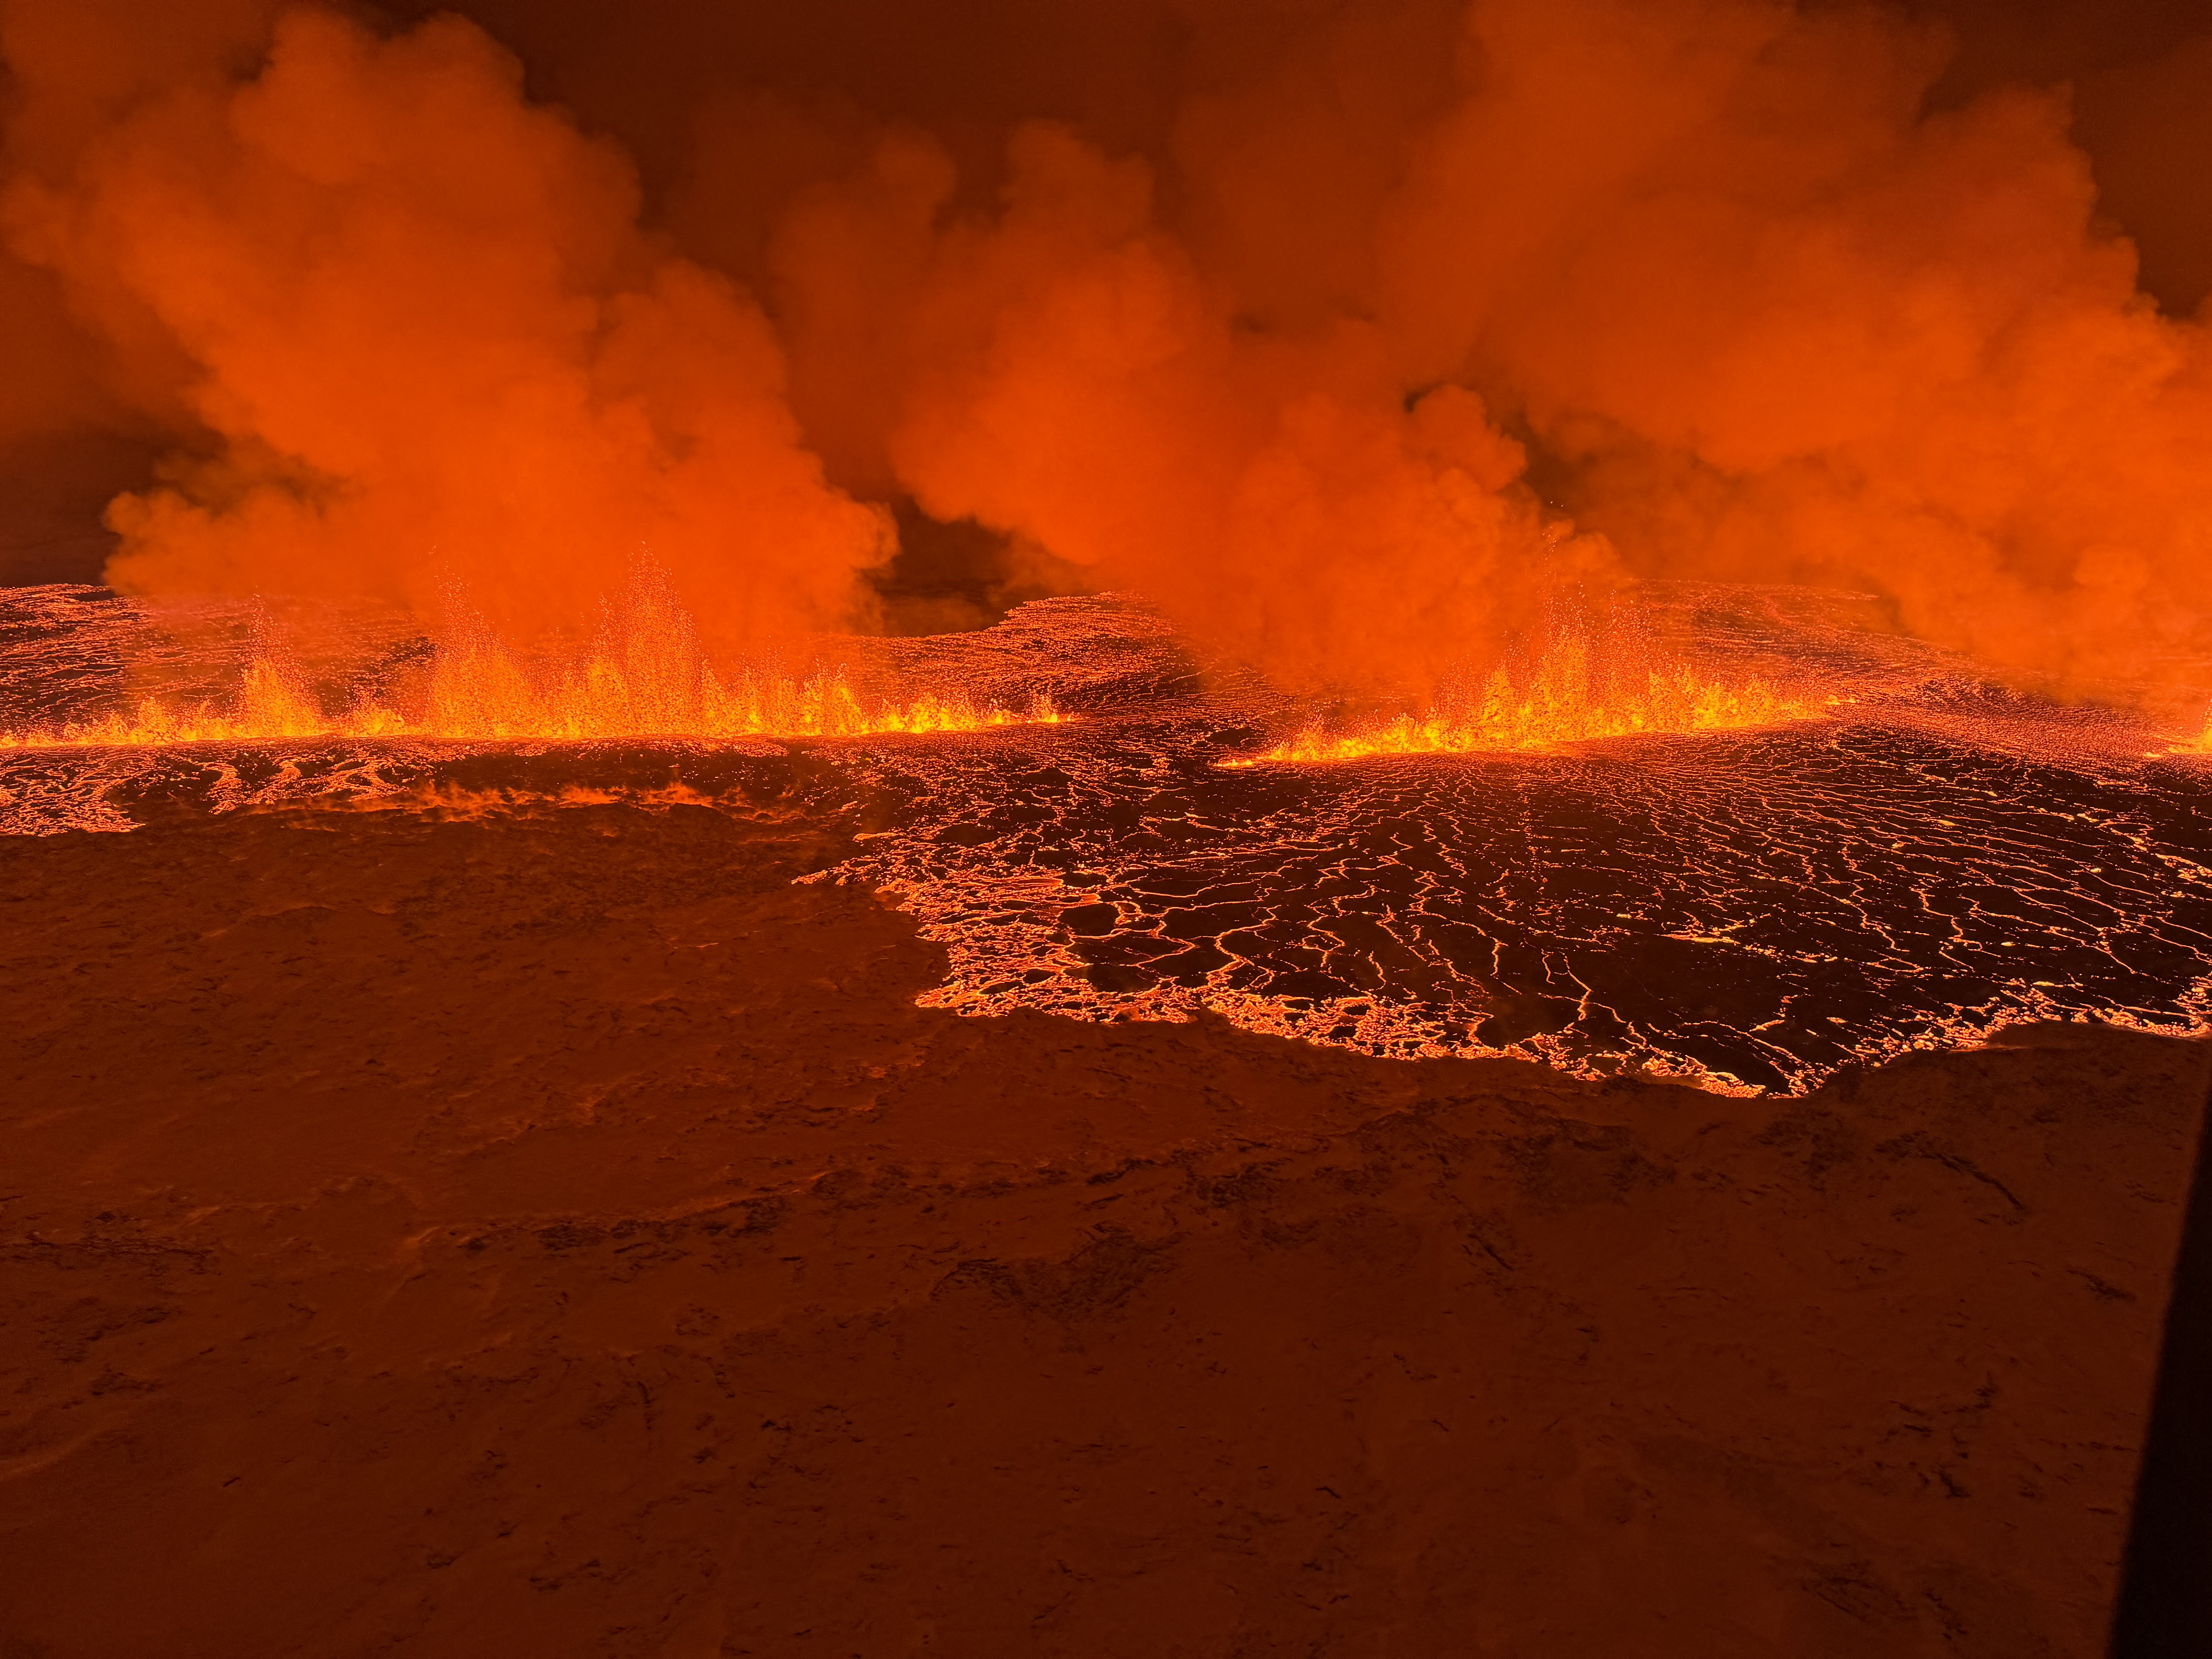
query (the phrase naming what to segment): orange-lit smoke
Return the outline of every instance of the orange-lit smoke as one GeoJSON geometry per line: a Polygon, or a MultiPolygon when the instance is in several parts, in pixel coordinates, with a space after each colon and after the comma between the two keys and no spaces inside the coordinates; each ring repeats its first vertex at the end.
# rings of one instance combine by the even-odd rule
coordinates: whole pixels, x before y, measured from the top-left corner
{"type": "MultiPolygon", "coordinates": [[[[842,625],[864,618],[857,575],[889,551],[884,515],[826,487],[781,395],[780,346],[756,304],[729,283],[640,230],[637,191],[628,162],[556,113],[528,106],[519,64],[472,26],[450,17],[390,40],[316,9],[289,11],[274,23],[264,66],[243,84],[211,72],[152,91],[88,138],[61,177],[19,179],[7,209],[17,248],[53,267],[118,340],[157,339],[185,364],[181,396],[213,441],[181,452],[158,485],[118,499],[108,511],[123,544],[110,567],[115,583],[155,592],[223,591],[395,596],[428,612],[447,586],[465,587],[472,604],[520,633],[586,629],[642,550],[720,636],[738,639],[842,625]]],[[[34,49],[71,38],[49,16],[34,49]]]]}
{"type": "Polygon", "coordinates": [[[1060,127],[1031,125],[1013,133],[1004,207],[988,222],[945,216],[954,178],[943,158],[903,137],[889,138],[858,183],[804,196],[786,221],[776,256],[802,380],[834,419],[874,416],[889,467],[934,516],[975,518],[1028,539],[1108,581],[1148,592],[1213,639],[1292,678],[1426,678],[1492,644],[1503,627],[1530,622],[1550,587],[1612,573],[1610,550],[1546,517],[1517,481],[1524,456],[1462,385],[1407,386],[1389,338],[1369,322],[1334,316],[1294,331],[1254,325],[1153,215],[1147,168],[1109,159],[1060,127]]]}
{"type": "Polygon", "coordinates": [[[1549,446],[1580,466],[1571,491],[1579,511],[1661,573],[1867,583],[1892,596],[1906,627],[1987,656],[2081,680],[2160,672],[2166,658],[2212,645],[2200,594],[2212,547],[2212,342],[2201,325],[2165,319],[2135,290],[2132,247],[2096,225],[2094,189],[2059,95],[2001,92],[1955,112],[1922,113],[1922,97],[1943,61],[1940,41],[1870,9],[1506,0],[1472,14],[1488,82],[1434,130],[1386,235],[1389,304],[1443,363],[1462,350],[1513,392],[1549,446]]]}
{"type": "MultiPolygon", "coordinates": [[[[2137,292],[2133,246],[2106,222],[2060,88],[1936,97],[1951,43],[1893,7],[1753,0],[1137,0],[1110,19],[976,0],[928,73],[969,65],[961,100],[899,87],[884,7],[838,0],[816,59],[665,67],[697,106],[698,152],[671,188],[667,238],[617,150],[521,94],[516,64],[472,26],[448,17],[381,36],[314,9],[283,13],[265,58],[234,43],[161,96],[104,106],[61,162],[17,146],[14,246],[55,270],[124,360],[177,370],[205,441],[166,485],[118,501],[117,579],[137,586],[424,591],[449,570],[494,612],[577,627],[641,543],[668,568],[710,636],[865,621],[858,576],[888,551],[870,501],[906,495],[938,520],[975,519],[1104,584],[1152,592],[1197,632],[1293,681],[1425,687],[1531,633],[1556,592],[1647,575],[1849,583],[1887,594],[1902,627],[2081,688],[2106,677],[2179,675],[2212,648],[2212,336],[2137,292]]],[[[7,52],[29,99],[70,80],[61,0],[8,0],[7,52]]],[[[469,9],[535,39],[570,38],[568,82],[589,91],[585,14],[483,0],[469,9]]],[[[720,41],[752,13],[663,0],[649,10],[720,41]]],[[[2212,58],[2191,48],[2148,81],[2178,110],[2212,58]]]]}
{"type": "Polygon", "coordinates": [[[894,138],[860,183],[796,208],[782,249],[804,387],[850,326],[897,309],[850,271],[910,285],[908,328],[883,355],[911,375],[884,441],[897,473],[934,512],[976,514],[1153,591],[1279,665],[1358,669],[1450,654],[1522,614],[1531,590],[1609,572],[1873,586],[1913,631],[2071,683],[2150,673],[2212,646],[2200,592],[2212,550],[2212,341],[2136,293],[2131,247],[2096,224],[2094,189],[2057,94],[2005,93],[1932,115],[1923,99],[1945,60],[1942,38],[1872,8],[1799,10],[1771,0],[1475,0],[1428,59],[1380,51],[1371,15],[1346,15],[1252,77],[1187,106],[1176,158],[1185,234],[1171,239],[1146,204],[1146,173],[1048,129],[1017,131],[1004,210],[989,224],[941,222],[945,167],[894,138]],[[1596,541],[1541,525],[1500,414],[1542,444],[1559,497],[1596,541]]]}

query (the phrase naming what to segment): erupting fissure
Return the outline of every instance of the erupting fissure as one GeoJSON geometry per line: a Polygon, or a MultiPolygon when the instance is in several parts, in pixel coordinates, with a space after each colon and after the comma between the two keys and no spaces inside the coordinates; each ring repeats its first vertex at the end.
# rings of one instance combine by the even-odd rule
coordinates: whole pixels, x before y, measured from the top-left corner
{"type": "Polygon", "coordinates": [[[1039,693],[1022,710],[979,702],[961,689],[922,692],[906,700],[866,695],[840,668],[802,677],[747,670],[726,684],[680,639],[654,643],[633,636],[623,649],[596,653],[580,671],[534,675],[507,651],[482,641],[435,652],[418,697],[394,701],[362,694],[333,715],[276,657],[258,656],[246,667],[231,707],[181,706],[148,696],[130,714],[0,735],[0,748],[130,746],[325,738],[574,741],[623,738],[848,738],[971,732],[1017,724],[1057,724],[1065,718],[1048,696],[1039,693]]]}
{"type": "Polygon", "coordinates": [[[1728,1091],[1805,1092],[1841,1067],[1979,1042],[2020,1021],[2084,1018],[2185,1035],[2212,1030],[2212,848],[2199,768],[2144,757],[2155,727],[1962,677],[1955,659],[1881,630],[1879,608],[1816,594],[1703,587],[1645,592],[1630,623],[1571,627],[1459,706],[1468,739],[1526,748],[1510,759],[1332,767],[1222,763],[1287,703],[1254,675],[1194,672],[1201,658],[1146,608],[1101,598],[1036,600],[992,629],[917,640],[817,641],[800,663],[849,661],[851,677],[714,678],[665,596],[612,605],[595,649],[567,659],[442,618],[427,657],[404,619],[364,612],[295,620],[290,655],[272,648],[269,617],[214,606],[180,615],[70,591],[0,595],[0,725],[76,720],[80,744],[124,684],[161,690],[167,702],[104,735],[142,746],[0,751],[0,836],[131,830],[180,810],[337,812],[365,804],[431,816],[607,799],[790,811],[851,847],[816,879],[862,882],[896,901],[948,962],[926,1005],[994,1017],[1019,1009],[1086,1019],[1222,1018],[1245,1030],[1407,1059],[1509,1054],[1583,1076],[1667,1076],[1728,1091]],[[703,727],[746,737],[931,728],[911,690],[956,686],[984,730],[964,740],[832,743],[803,757],[778,744],[697,741],[703,727]],[[228,732],[299,738],[287,747],[218,740],[180,714],[199,696],[220,702],[228,732]],[[1031,726],[1009,712],[1042,691],[1082,708],[1077,724],[1031,726]],[[1583,754],[1574,739],[1673,729],[1690,738],[1583,754]],[[516,744],[404,742],[409,733],[522,736],[516,744]],[[342,657],[362,665],[349,680],[323,672],[301,671],[342,657]],[[341,684],[373,693],[341,717],[341,684]],[[531,742],[601,733],[630,741],[531,742]]]}
{"type": "Polygon", "coordinates": [[[1619,672],[1585,637],[1570,635],[1556,641],[1531,672],[1517,678],[1504,665],[1492,672],[1479,692],[1442,700],[1422,714],[1407,714],[1350,732],[1331,732],[1318,720],[1260,755],[1224,763],[1241,767],[1271,763],[1334,763],[1379,756],[1545,751],[1573,743],[1633,736],[1750,730],[1823,718],[1836,700],[1816,698],[1755,676],[1717,677],[1681,664],[1647,669],[1640,679],[1619,672]]]}

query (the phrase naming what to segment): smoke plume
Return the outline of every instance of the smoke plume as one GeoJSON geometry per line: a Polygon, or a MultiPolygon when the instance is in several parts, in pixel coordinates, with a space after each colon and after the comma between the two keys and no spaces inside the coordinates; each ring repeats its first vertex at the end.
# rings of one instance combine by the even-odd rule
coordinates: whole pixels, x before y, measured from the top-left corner
{"type": "Polygon", "coordinates": [[[781,396],[782,353],[758,307],[733,284],[640,230],[637,185],[623,155],[522,98],[520,65],[469,22],[441,17],[389,40],[324,10],[295,9],[275,20],[263,61],[241,84],[220,76],[152,91],[92,135],[60,181],[22,180],[8,202],[17,249],[63,274],[90,318],[131,355],[177,359],[176,395],[213,441],[173,454],[161,483],[115,499],[107,520],[122,538],[109,578],[134,591],[374,593],[428,608],[454,582],[496,621],[532,632],[587,620],[641,553],[670,574],[691,608],[720,634],[742,637],[851,623],[861,605],[855,576],[888,552],[885,516],[828,488],[781,396]]]}
{"type": "Polygon", "coordinates": [[[453,579],[514,626],[577,629],[641,548],[667,569],[711,641],[866,623],[890,515],[979,524],[1064,580],[1149,592],[1200,635],[1294,681],[1404,685],[1490,655],[1559,594],[1648,575],[1841,584],[1881,592],[1902,628],[2069,685],[2180,674],[2212,649],[2203,580],[2212,550],[2212,337],[2194,309],[2212,276],[2212,240],[2184,181],[2202,179],[2212,42],[2135,6],[2138,51],[2073,63],[2063,28],[1788,0],[1152,0],[1115,9],[969,0],[929,13],[855,0],[793,13],[665,1],[617,29],[603,9],[481,2],[465,18],[207,6],[190,25],[126,1],[6,0],[1,40],[15,82],[6,228],[26,281],[59,281],[102,398],[171,434],[162,472],[114,501],[112,580],[142,591],[379,592],[423,606],[453,579]]]}

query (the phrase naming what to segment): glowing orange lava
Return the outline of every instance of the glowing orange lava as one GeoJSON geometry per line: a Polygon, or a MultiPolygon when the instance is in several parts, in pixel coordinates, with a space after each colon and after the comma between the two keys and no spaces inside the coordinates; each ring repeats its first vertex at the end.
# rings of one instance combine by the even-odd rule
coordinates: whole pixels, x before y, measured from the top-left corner
{"type": "Polygon", "coordinates": [[[2160,756],[2212,756],[2212,708],[2208,708],[2203,726],[2191,736],[2174,738],[2165,750],[2149,751],[2148,757],[2155,758],[2160,756]]]}
{"type": "Polygon", "coordinates": [[[978,703],[962,690],[921,694],[906,702],[865,696],[839,670],[803,677],[745,672],[727,684],[678,637],[659,644],[633,637],[615,648],[600,650],[577,672],[534,676],[498,645],[480,640],[434,654],[418,712],[411,714],[373,699],[358,699],[342,713],[330,714],[276,659],[263,657],[248,665],[230,707],[177,707],[148,696],[125,716],[0,735],[0,749],[78,746],[162,746],[197,742],[327,738],[569,741],[653,737],[718,739],[744,738],[842,738],[970,732],[1017,724],[1057,724],[1066,718],[1045,695],[1019,710],[978,703]]]}
{"type": "Polygon", "coordinates": [[[1556,642],[1531,672],[1518,680],[1503,666],[1495,671],[1478,694],[1350,733],[1331,733],[1317,722],[1259,756],[1229,764],[1341,762],[1376,756],[1541,751],[1572,743],[1638,735],[1741,731],[1822,718],[1830,702],[1798,695],[1759,678],[1711,678],[1684,665],[1650,670],[1640,678],[1606,672],[1595,660],[1588,641],[1569,635],[1556,642]]]}

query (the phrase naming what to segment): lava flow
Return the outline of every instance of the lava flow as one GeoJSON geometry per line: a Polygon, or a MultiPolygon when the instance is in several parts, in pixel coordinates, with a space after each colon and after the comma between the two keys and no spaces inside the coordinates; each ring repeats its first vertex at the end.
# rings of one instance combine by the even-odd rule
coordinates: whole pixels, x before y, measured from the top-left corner
{"type": "MultiPolygon", "coordinates": [[[[967,685],[977,709],[1036,706],[1079,720],[987,724],[917,741],[883,729],[822,746],[701,732],[569,743],[563,731],[428,744],[376,732],[106,749],[20,749],[0,761],[0,825],[19,832],[134,828],[149,810],[440,804],[456,788],[489,796],[683,798],[745,810],[766,799],[846,830],[851,854],[823,879],[864,881],[895,897],[948,953],[947,979],[927,1000],[973,1016],[1030,1009],[1086,1019],[1223,1018],[1251,1030],[1400,1058],[1512,1054],[1587,1077],[1639,1072],[1729,1091],[1803,1092],[1840,1068],[1981,1041],[2019,1021],[2072,1018],[2179,1032],[2212,1027],[2212,823],[2191,759],[2148,759],[2142,725],[2115,711],[2041,702],[1986,685],[1960,660],[1881,630],[1865,602],[1784,589],[1652,590],[1705,684],[1828,687],[1822,699],[1774,690],[1756,729],[1605,733],[1592,720],[1549,745],[1481,753],[1377,752],[1360,766],[1251,765],[1310,723],[1293,700],[1200,664],[1156,614],[1115,599],[1042,600],[975,634],[873,641],[874,672],[902,683],[967,685]]],[[[0,687],[92,686],[147,649],[116,603],[85,591],[18,596],[0,622],[0,687]]],[[[1573,684],[1598,672],[1555,653],[1541,672],[1573,684]]]]}

